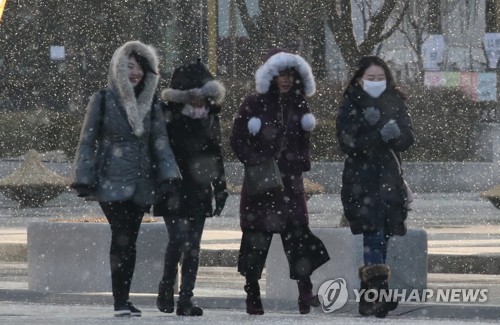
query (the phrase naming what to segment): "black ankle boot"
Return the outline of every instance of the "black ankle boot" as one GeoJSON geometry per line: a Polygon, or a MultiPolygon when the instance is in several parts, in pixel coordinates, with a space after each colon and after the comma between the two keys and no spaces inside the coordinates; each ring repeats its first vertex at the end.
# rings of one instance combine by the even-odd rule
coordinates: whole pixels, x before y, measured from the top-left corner
{"type": "Polygon", "coordinates": [[[298,305],[300,314],[306,314],[310,313],[311,307],[312,306],[317,308],[320,304],[318,296],[313,294],[312,289],[313,286],[309,276],[308,278],[301,279],[297,281],[298,288],[299,292],[298,305]]]}
{"type": "Polygon", "coordinates": [[[260,295],[260,289],[258,281],[247,281],[244,287],[245,292],[247,293],[246,304],[246,312],[250,315],[263,315],[264,313],[263,307],[260,295]]]}
{"type": "Polygon", "coordinates": [[[162,282],[160,282],[157,300],[156,301],[157,308],[162,312],[167,313],[172,313],[174,310],[174,289],[171,287],[166,285],[162,282]]]}
{"type": "Polygon", "coordinates": [[[179,299],[177,306],[176,314],[179,316],[202,316],[203,314],[203,310],[201,307],[194,305],[190,299],[179,299]]]}

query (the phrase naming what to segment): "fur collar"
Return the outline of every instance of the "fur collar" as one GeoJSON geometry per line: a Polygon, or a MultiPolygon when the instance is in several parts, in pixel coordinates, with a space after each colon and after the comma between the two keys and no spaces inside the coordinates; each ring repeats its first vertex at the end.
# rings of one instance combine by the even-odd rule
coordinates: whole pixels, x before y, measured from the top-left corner
{"type": "Polygon", "coordinates": [[[257,92],[263,94],[268,92],[273,78],[279,75],[279,71],[293,67],[298,72],[302,79],[304,84],[304,91],[306,96],[312,96],[316,91],[316,86],[312,70],[309,64],[300,56],[292,53],[281,52],[271,56],[256,72],[255,76],[257,92]]]}
{"type": "Polygon", "coordinates": [[[166,101],[186,104],[190,103],[193,99],[200,98],[204,98],[208,97],[212,98],[216,105],[220,105],[224,100],[226,91],[224,86],[219,82],[215,80],[211,80],[203,85],[203,87],[186,90],[181,90],[169,88],[162,90],[162,99],[166,101]]]}
{"type": "Polygon", "coordinates": [[[136,136],[141,136],[144,132],[144,118],[150,111],[159,78],[159,76],[149,72],[145,72],[144,89],[136,99],[133,87],[128,78],[128,59],[131,53],[135,51],[146,58],[154,70],[158,73],[158,60],[155,49],[153,47],[146,45],[139,41],[132,41],[126,43],[115,51],[110,63],[108,78],[108,85],[117,95],[126,112],[130,124],[136,136]]]}

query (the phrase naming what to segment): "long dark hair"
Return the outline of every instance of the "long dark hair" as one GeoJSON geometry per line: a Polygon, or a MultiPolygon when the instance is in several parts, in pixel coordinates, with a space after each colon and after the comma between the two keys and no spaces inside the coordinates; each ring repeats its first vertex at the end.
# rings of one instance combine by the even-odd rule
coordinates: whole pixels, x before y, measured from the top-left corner
{"type": "Polygon", "coordinates": [[[395,79],[388,65],[384,60],[377,56],[365,56],[358,61],[358,67],[353,76],[349,82],[344,92],[344,96],[347,95],[349,88],[355,86],[360,78],[362,78],[368,68],[374,65],[381,67],[384,71],[387,82],[387,88],[393,90],[400,96],[404,99],[406,95],[398,89],[396,85],[395,79]]]}

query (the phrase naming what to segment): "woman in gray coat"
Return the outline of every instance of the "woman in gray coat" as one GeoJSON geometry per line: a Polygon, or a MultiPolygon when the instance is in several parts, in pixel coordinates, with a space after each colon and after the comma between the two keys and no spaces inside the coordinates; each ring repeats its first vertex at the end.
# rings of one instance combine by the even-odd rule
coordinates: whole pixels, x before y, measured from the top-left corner
{"type": "Polygon", "coordinates": [[[141,312],[129,302],[129,293],[136,260],[136,241],[143,216],[155,201],[157,188],[166,193],[175,187],[170,184],[181,177],[170,146],[161,110],[155,95],[158,79],[158,62],[154,49],[138,41],[133,41],[125,44],[116,50],[110,63],[107,88],[95,93],[90,99],[83,124],[74,164],[74,180],[72,186],[81,197],[94,196],[99,203],[110,225],[112,234],[110,252],[110,260],[115,316],[140,316],[141,312]]]}

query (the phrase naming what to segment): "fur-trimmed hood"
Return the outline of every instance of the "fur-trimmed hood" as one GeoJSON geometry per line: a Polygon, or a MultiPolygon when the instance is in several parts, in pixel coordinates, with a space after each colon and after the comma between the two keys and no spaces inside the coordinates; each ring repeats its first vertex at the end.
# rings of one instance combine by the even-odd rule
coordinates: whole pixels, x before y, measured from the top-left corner
{"type": "Polygon", "coordinates": [[[144,126],[143,121],[146,115],[150,112],[153,99],[158,84],[159,76],[149,71],[144,71],[144,88],[137,98],[132,85],[129,80],[128,59],[133,51],[146,59],[153,70],[158,72],[158,60],[156,52],[154,48],[139,41],[131,41],[126,43],[115,51],[110,63],[108,77],[108,85],[118,97],[126,112],[130,124],[135,135],[140,136],[144,133],[144,126]]]}
{"type": "Polygon", "coordinates": [[[207,66],[199,59],[194,63],[181,66],[175,69],[173,73],[169,88],[162,91],[162,99],[166,101],[181,104],[187,104],[196,99],[209,99],[212,104],[221,105],[225,97],[226,91],[224,86],[218,81],[214,77],[209,71],[207,66]]]}
{"type": "Polygon", "coordinates": [[[214,102],[214,104],[218,105],[222,104],[225,97],[226,92],[225,88],[222,83],[216,80],[211,80],[204,84],[202,87],[185,90],[182,90],[170,88],[164,89],[162,92],[162,99],[166,101],[185,104],[190,103],[193,99],[204,98],[211,98],[214,102]]]}
{"type": "Polygon", "coordinates": [[[311,67],[302,57],[296,54],[288,53],[283,51],[272,55],[265,62],[256,72],[255,76],[257,92],[263,94],[268,92],[273,78],[279,75],[279,72],[288,68],[293,68],[299,74],[302,79],[304,87],[304,92],[307,97],[312,96],[316,91],[316,86],[311,67]]]}

